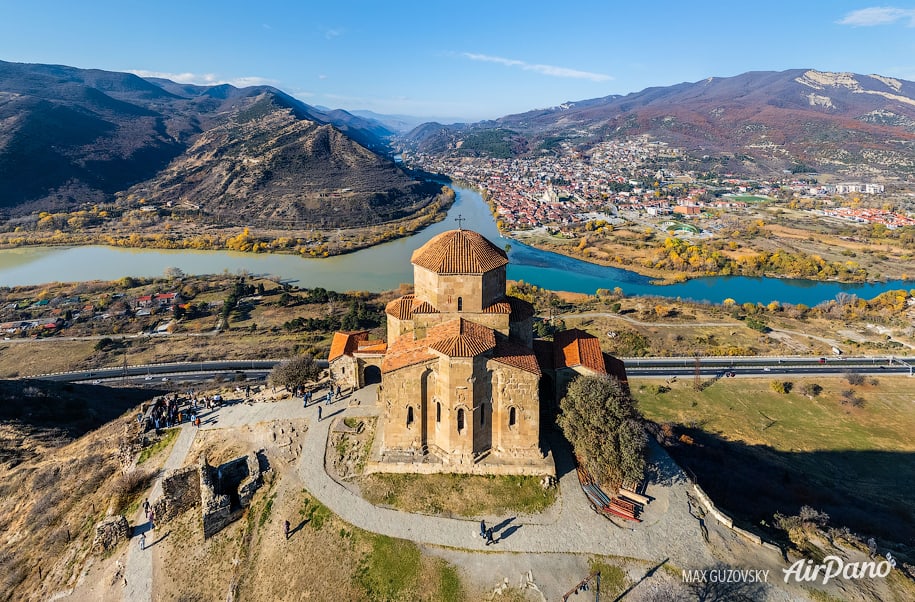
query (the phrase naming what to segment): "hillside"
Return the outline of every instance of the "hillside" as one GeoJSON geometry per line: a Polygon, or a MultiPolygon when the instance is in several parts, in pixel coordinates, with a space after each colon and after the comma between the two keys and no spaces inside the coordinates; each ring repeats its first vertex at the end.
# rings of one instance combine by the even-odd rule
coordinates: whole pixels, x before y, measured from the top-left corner
{"type": "Polygon", "coordinates": [[[193,196],[192,204],[201,212],[246,217],[264,216],[290,218],[307,214],[316,222],[333,226],[371,223],[410,213],[433,196],[383,154],[390,150],[385,139],[392,133],[378,122],[337,110],[319,110],[271,87],[196,86],[157,79],[147,80],[134,75],[53,65],[18,64],[0,61],[0,206],[0,217],[20,217],[35,211],[57,212],[115,200],[129,189],[150,191],[146,201],[169,202],[175,193],[193,196]],[[349,188],[353,197],[338,202],[334,192],[349,188]],[[194,170],[215,170],[211,177],[193,178],[194,170]],[[260,167],[252,172],[246,158],[254,157],[260,167]],[[191,181],[179,185],[175,178],[191,177],[191,181]],[[298,186],[306,193],[296,198],[298,186]],[[244,208],[234,201],[244,198],[244,208]],[[322,194],[326,201],[312,201],[322,194]],[[219,198],[212,208],[206,205],[219,198]]]}
{"type": "Polygon", "coordinates": [[[377,223],[405,217],[424,206],[438,192],[439,186],[426,186],[412,181],[391,161],[357,143],[333,126],[299,118],[296,106],[270,91],[263,91],[230,115],[226,121],[202,133],[188,149],[152,178],[131,188],[128,193],[156,206],[171,202],[195,208],[224,223],[308,224],[319,227],[377,223]]]}
{"type": "Polygon", "coordinates": [[[707,169],[716,165],[723,171],[766,174],[791,168],[836,173],[884,173],[907,174],[915,173],[915,83],[886,77],[799,69],[780,72],[752,72],[725,78],[710,77],[702,81],[648,89],[623,96],[615,95],[514,115],[469,126],[420,125],[404,138],[404,145],[415,151],[464,155],[491,155],[510,148],[515,156],[550,151],[551,146],[562,139],[582,148],[606,140],[646,134],[684,149],[694,157],[723,154],[728,160],[723,166],[719,158],[705,157],[707,169]]]}

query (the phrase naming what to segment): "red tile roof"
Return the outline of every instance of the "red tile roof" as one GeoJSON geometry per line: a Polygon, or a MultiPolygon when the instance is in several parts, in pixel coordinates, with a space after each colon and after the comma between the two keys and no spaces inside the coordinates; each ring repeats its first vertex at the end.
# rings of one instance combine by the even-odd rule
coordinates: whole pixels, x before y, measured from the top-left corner
{"type": "Polygon", "coordinates": [[[335,359],[344,355],[351,355],[358,347],[359,341],[366,341],[368,338],[368,331],[354,331],[352,332],[336,332],[333,338],[330,351],[328,357],[328,361],[332,361],[335,359]]]}
{"type": "Polygon", "coordinates": [[[533,351],[521,345],[507,341],[501,341],[496,345],[493,356],[493,360],[531,373],[540,376],[541,372],[537,359],[533,351]]]}
{"type": "Polygon", "coordinates": [[[382,373],[387,373],[401,368],[431,360],[436,359],[437,356],[429,350],[426,339],[415,340],[413,333],[409,333],[397,338],[393,345],[389,347],[382,361],[381,369],[382,373]]]}
{"type": "Polygon", "coordinates": [[[592,335],[577,328],[556,333],[554,337],[554,364],[555,368],[583,366],[601,374],[607,373],[603,355],[598,339],[592,335]]]}
{"type": "Polygon", "coordinates": [[[494,330],[462,318],[458,318],[432,328],[426,338],[430,340],[429,347],[450,357],[473,357],[496,347],[494,330]]]}
{"type": "Polygon", "coordinates": [[[480,234],[470,230],[451,230],[438,235],[413,252],[411,259],[413,264],[427,269],[439,274],[481,274],[508,265],[506,252],[496,246],[480,234]]]}
{"type": "Polygon", "coordinates": [[[400,320],[408,320],[413,319],[414,314],[424,314],[439,313],[437,309],[428,302],[419,300],[412,294],[407,294],[388,303],[385,309],[386,313],[391,316],[400,320]]]}
{"type": "Polygon", "coordinates": [[[412,318],[412,305],[414,298],[414,294],[407,294],[388,303],[385,308],[385,313],[399,320],[407,320],[412,318]]]}
{"type": "Polygon", "coordinates": [[[511,314],[513,320],[523,320],[532,317],[535,312],[533,306],[528,302],[513,296],[506,296],[483,309],[483,313],[502,314],[511,314]]]}

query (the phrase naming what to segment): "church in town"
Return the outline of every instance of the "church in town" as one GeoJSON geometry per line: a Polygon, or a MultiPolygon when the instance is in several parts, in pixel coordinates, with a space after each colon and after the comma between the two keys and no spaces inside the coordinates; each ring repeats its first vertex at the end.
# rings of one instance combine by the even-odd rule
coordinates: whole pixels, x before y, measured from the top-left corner
{"type": "Polygon", "coordinates": [[[387,304],[387,341],[371,340],[367,331],[335,333],[328,359],[332,378],[340,385],[358,388],[377,382],[380,419],[368,470],[386,472],[459,472],[489,474],[556,474],[552,459],[542,440],[542,417],[552,415],[569,382],[576,374],[619,374],[620,362],[601,352],[598,338],[579,330],[560,331],[552,341],[533,340],[534,307],[526,301],[506,294],[507,252],[472,230],[456,229],[438,235],[413,252],[414,291],[387,304]]]}

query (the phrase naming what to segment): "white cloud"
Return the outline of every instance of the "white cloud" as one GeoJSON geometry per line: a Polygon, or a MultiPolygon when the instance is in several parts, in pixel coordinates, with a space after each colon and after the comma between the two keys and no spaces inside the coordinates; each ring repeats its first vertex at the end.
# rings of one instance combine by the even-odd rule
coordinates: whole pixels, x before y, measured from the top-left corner
{"type": "Polygon", "coordinates": [[[197,74],[188,72],[182,73],[173,73],[142,70],[127,70],[127,72],[132,73],[141,77],[159,78],[166,79],[179,83],[201,85],[213,85],[230,84],[237,87],[243,87],[265,85],[275,85],[277,80],[254,76],[245,76],[233,78],[223,78],[215,74],[197,74]]]}
{"type": "Polygon", "coordinates": [[[338,37],[344,34],[344,30],[339,28],[330,28],[324,30],[324,34],[326,39],[330,39],[338,37]]]}
{"type": "Polygon", "coordinates": [[[500,64],[509,67],[517,67],[523,70],[537,72],[548,76],[581,79],[585,79],[597,82],[608,81],[614,79],[609,75],[550,65],[529,63],[520,60],[482,54],[464,52],[462,56],[471,60],[485,62],[490,62],[500,64]]]}
{"type": "Polygon", "coordinates": [[[319,74],[317,79],[324,80],[328,79],[328,75],[324,74],[319,74]]]}
{"type": "Polygon", "coordinates": [[[872,26],[893,24],[899,21],[904,21],[907,27],[915,27],[915,9],[907,9],[892,7],[869,7],[850,12],[837,22],[838,24],[856,26],[872,26]]]}

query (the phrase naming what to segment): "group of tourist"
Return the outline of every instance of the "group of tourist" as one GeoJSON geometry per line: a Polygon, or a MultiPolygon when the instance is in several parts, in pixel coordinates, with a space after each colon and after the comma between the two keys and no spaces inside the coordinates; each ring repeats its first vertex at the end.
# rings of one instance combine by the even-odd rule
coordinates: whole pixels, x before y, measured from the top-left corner
{"type": "MultiPolygon", "coordinates": [[[[177,392],[172,394],[153,399],[153,405],[148,415],[148,423],[147,428],[154,428],[157,433],[162,429],[175,427],[188,421],[198,427],[202,424],[200,414],[203,409],[212,410],[222,403],[222,397],[218,394],[211,396],[198,397],[194,391],[189,390],[183,398],[177,392]]],[[[137,417],[138,422],[142,423],[144,418],[141,412],[137,417]]]]}

